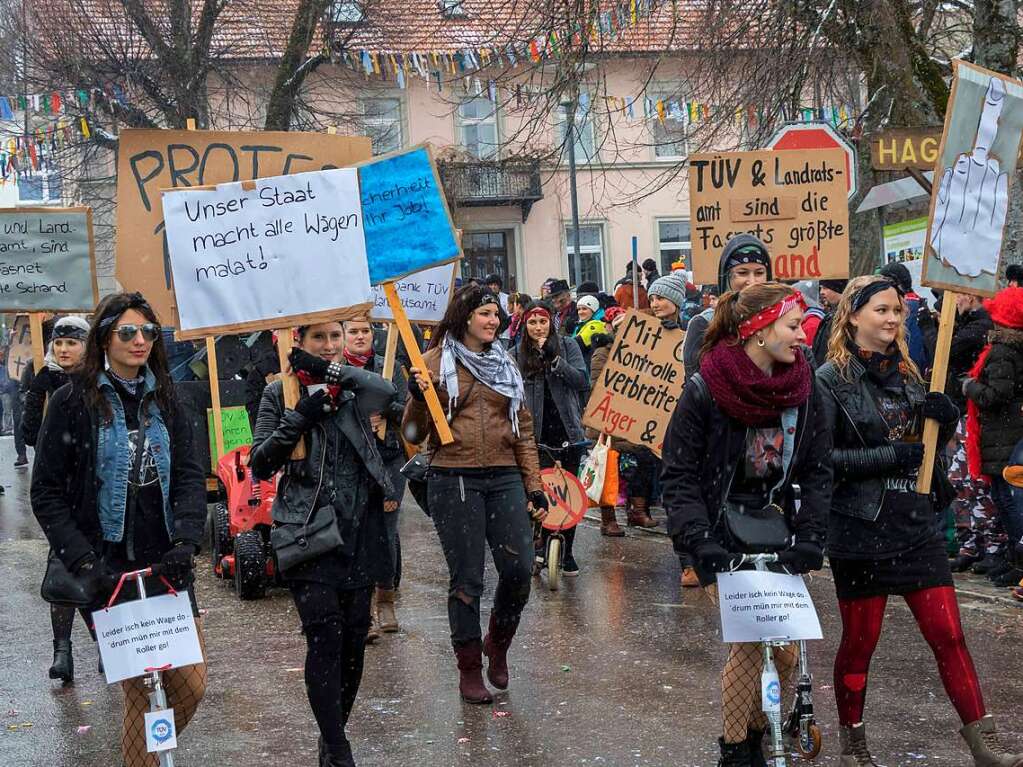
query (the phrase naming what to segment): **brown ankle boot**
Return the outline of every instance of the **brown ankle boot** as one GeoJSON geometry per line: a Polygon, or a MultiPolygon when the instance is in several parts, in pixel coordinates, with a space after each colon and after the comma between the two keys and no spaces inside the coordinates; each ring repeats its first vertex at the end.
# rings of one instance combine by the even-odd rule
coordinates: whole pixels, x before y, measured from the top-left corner
{"type": "Polygon", "coordinates": [[[971,752],[976,767],[1020,767],[1023,763],[1023,754],[1009,754],[1000,743],[997,734],[994,719],[989,715],[963,726],[960,733],[966,742],[971,752]]]}
{"type": "Polygon", "coordinates": [[[625,533],[618,524],[616,519],[614,507],[605,507],[601,506],[601,525],[600,530],[602,535],[610,537],[624,537],[625,533]]]}
{"type": "Polygon", "coordinates": [[[492,703],[493,699],[483,680],[482,673],[482,642],[478,639],[467,643],[453,646],[459,672],[459,691],[463,701],[473,704],[481,704],[492,703]]]}
{"type": "Polygon", "coordinates": [[[380,631],[387,633],[395,633],[399,631],[399,626],[395,609],[395,591],[384,589],[377,587],[375,592],[376,610],[376,623],[380,631]]]}
{"type": "Polygon", "coordinates": [[[483,642],[483,652],[488,658],[487,678],[493,686],[500,690],[507,689],[509,682],[509,672],[507,662],[507,653],[517,629],[517,622],[510,625],[499,625],[491,614],[488,633],[483,642]]]}
{"type": "Polygon", "coordinates": [[[371,600],[370,619],[370,625],[366,639],[366,644],[372,644],[379,640],[381,636],[380,630],[377,621],[377,613],[376,592],[375,590],[371,600]]]}
{"type": "Polygon", "coordinates": [[[657,522],[652,519],[648,512],[648,499],[644,498],[630,498],[630,507],[628,512],[627,521],[628,526],[632,527],[651,528],[657,527],[657,522]]]}

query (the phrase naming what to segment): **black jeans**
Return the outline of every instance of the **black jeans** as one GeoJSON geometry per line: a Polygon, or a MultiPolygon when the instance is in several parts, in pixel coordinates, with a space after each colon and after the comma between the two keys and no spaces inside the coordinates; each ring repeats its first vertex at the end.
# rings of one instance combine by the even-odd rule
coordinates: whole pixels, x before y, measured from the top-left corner
{"type": "Polygon", "coordinates": [[[533,554],[531,521],[526,509],[527,501],[521,476],[517,468],[501,467],[487,470],[432,470],[428,479],[428,502],[450,572],[448,607],[452,643],[457,646],[481,639],[480,600],[484,586],[485,547],[489,545],[498,574],[492,617],[497,623],[511,627],[516,626],[530,594],[533,554]]]}
{"type": "Polygon", "coordinates": [[[307,652],[304,673],[309,702],[323,739],[328,744],[336,746],[347,742],[345,728],[356,698],[363,672],[366,636],[370,625],[370,609],[373,587],[342,590],[326,584],[310,581],[290,581],[289,585],[301,621],[307,644],[307,652]]]}

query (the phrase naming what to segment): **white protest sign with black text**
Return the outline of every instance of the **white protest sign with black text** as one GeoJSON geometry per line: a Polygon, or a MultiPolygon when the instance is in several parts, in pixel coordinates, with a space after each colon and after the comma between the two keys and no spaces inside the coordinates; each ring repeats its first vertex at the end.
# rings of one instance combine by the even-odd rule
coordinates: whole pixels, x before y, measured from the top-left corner
{"type": "Polygon", "coordinates": [[[174,595],[168,594],[125,603],[93,612],[98,645],[108,684],[130,678],[142,676],[152,669],[177,668],[204,662],[189,597],[182,592],[174,595]]]}
{"type": "Polygon", "coordinates": [[[740,642],[757,642],[776,639],[792,641],[822,639],[822,630],[811,598],[802,576],[750,570],[744,570],[728,573],[720,573],[717,577],[719,607],[722,624],[723,641],[727,643],[740,642]]]}
{"type": "MultiPolygon", "coordinates": [[[[397,292],[409,321],[414,323],[435,324],[441,321],[450,301],[456,263],[448,263],[414,273],[395,282],[397,292]]],[[[374,305],[370,315],[373,320],[393,320],[393,314],[390,309],[382,285],[373,285],[374,305]]]]}

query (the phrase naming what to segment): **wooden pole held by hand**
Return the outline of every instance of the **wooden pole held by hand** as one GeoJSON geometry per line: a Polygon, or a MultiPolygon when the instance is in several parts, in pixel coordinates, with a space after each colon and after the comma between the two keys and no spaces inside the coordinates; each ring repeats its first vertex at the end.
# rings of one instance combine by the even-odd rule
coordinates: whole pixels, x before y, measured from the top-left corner
{"type": "MultiPolygon", "coordinates": [[[[394,322],[400,333],[413,368],[426,372],[426,364],[421,353],[414,333],[402,305],[395,286],[394,282],[383,282],[383,288],[394,318],[394,322]]],[[[435,388],[431,380],[427,389],[423,392],[427,406],[442,445],[451,444],[454,439],[435,388]]]]}
{"type": "MultiPolygon", "coordinates": [[[[277,343],[279,359],[281,368],[281,379],[283,387],[284,403],[286,409],[293,409],[297,403],[300,395],[299,381],[292,371],[290,371],[289,355],[293,346],[293,331],[290,327],[278,331],[278,339],[277,343]]],[[[291,455],[291,460],[300,460],[305,458],[306,454],[305,440],[303,436],[296,444],[291,455]]]]}
{"type": "MultiPolygon", "coordinates": [[[[45,364],[45,352],[43,340],[43,331],[42,326],[44,314],[37,312],[31,312],[29,316],[30,335],[32,350],[33,368],[36,375],[41,371],[45,364]]],[[[14,428],[20,428],[16,423],[14,428]]]]}
{"type": "MultiPolygon", "coordinates": [[[[381,373],[382,377],[387,381],[391,381],[394,371],[399,333],[394,322],[388,323],[383,366],[381,373]]],[[[383,440],[385,436],[387,426],[385,417],[376,430],[376,434],[379,439],[383,440]]]]}
{"type": "MultiPolygon", "coordinates": [[[[946,383],[951,342],[956,314],[956,294],[946,290],[943,295],[930,389],[931,392],[944,392],[946,383]]],[[[939,426],[938,422],[932,419],[927,419],[924,424],[922,441],[925,449],[923,461],[918,477],[917,494],[930,494],[933,475],[934,460],[936,455],[939,426]]]]}
{"type": "Polygon", "coordinates": [[[216,353],[215,337],[205,337],[207,356],[207,365],[210,389],[216,453],[215,465],[224,454],[224,441],[222,411],[219,384],[218,365],[216,353]]]}

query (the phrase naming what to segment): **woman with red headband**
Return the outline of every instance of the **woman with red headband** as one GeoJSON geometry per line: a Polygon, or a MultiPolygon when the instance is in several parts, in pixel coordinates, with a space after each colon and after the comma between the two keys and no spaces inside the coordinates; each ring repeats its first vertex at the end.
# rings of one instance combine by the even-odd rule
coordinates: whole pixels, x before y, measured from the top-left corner
{"type": "Polygon", "coordinates": [[[888,596],[898,594],[906,600],[922,633],[934,653],[945,689],[964,725],[960,731],[978,767],[1020,767],[1023,757],[1009,755],[999,746],[993,720],[987,715],[977,675],[964,637],[944,540],[942,514],[953,496],[940,450],[936,458],[931,494],[916,493],[917,475],[925,451],[921,441],[923,419],[931,418],[941,425],[937,444],[945,444],[953,436],[960,413],[945,393],[926,391],[919,371],[909,355],[904,320],[906,306],[900,286],[883,276],[861,276],[850,281],[836,310],[828,346],[828,361],[817,372],[828,423],[833,435],[834,483],[826,544],[843,622],[843,633],[833,671],[841,731],[840,767],[869,767],[875,764],[868,749],[863,721],[869,665],[881,633],[888,596]]]}
{"type": "MultiPolygon", "coordinates": [[[[709,597],[717,599],[716,574],[735,569],[742,553],[776,552],[787,572],[802,573],[820,569],[831,480],[830,441],[821,400],[815,388],[801,323],[806,306],[797,290],[777,283],[764,283],[727,293],[721,298],[706,333],[699,372],[687,384],[667,430],[663,453],[662,485],[670,535],[696,558],[696,572],[709,597]],[[779,520],[770,531],[761,529],[754,534],[739,533],[741,523],[755,517],[779,520]],[[800,506],[796,508],[794,485],[800,486],[800,506]],[[778,512],[762,515],[747,514],[753,509],[778,512]]],[[[761,744],[767,724],[760,701],[763,650],[759,643],[732,643],[722,675],[723,730],[718,767],[766,767],[761,744]]],[[[791,645],[774,649],[774,657],[783,685],[798,661],[798,649],[791,645]]]]}

